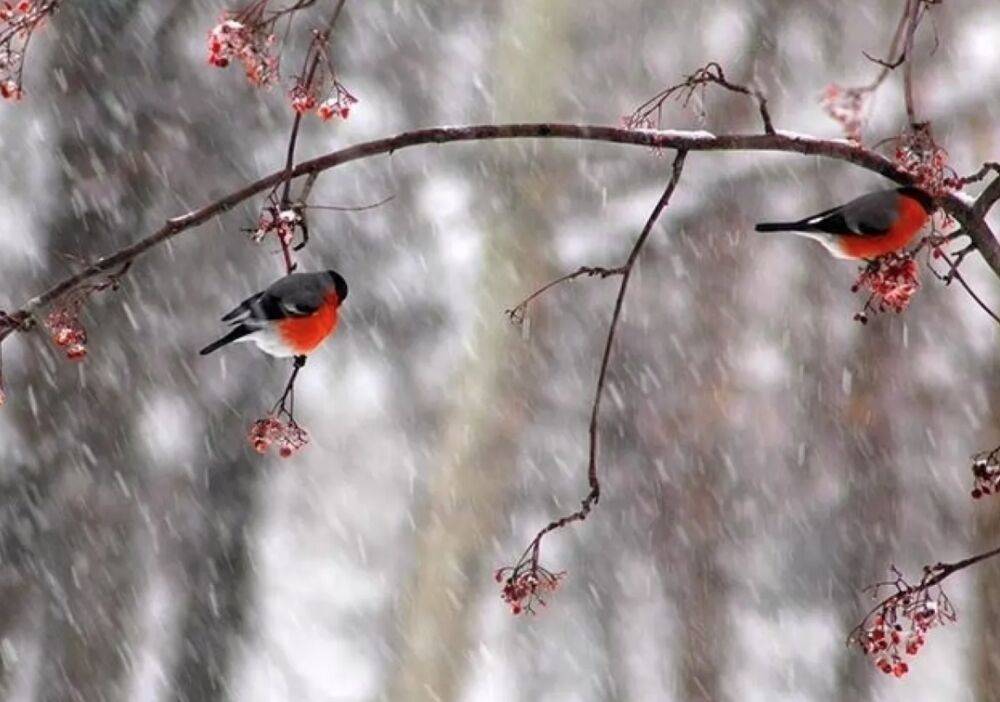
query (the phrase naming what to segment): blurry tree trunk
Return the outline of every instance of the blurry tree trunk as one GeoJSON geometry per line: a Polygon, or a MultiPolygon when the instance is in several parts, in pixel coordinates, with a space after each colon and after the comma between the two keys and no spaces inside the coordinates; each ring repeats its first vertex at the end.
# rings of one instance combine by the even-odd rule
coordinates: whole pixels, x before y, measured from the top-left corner
{"type": "MultiPolygon", "coordinates": [[[[533,172],[524,159],[505,157],[491,180],[502,195],[506,215],[489,223],[478,293],[478,313],[470,348],[476,349],[448,385],[456,403],[445,430],[418,527],[416,572],[402,604],[401,659],[390,682],[388,700],[453,700],[460,690],[473,622],[469,618],[470,608],[495,564],[485,562],[483,554],[491,553],[515,484],[522,436],[539,378],[534,368],[538,361],[530,346],[521,342],[503,317],[503,309],[549,275],[547,248],[538,243],[552,239],[546,210],[561,181],[554,168],[547,168],[544,176],[533,172]]],[[[503,121],[523,113],[524,108],[550,113],[552,87],[544,82],[549,73],[537,69],[553,61],[565,47],[560,35],[567,5],[564,0],[536,0],[507,4],[500,36],[504,38],[495,63],[500,82],[497,120],[503,121]]]]}
{"type": "MultiPolygon", "coordinates": [[[[835,552],[844,555],[830,564],[838,571],[833,596],[839,610],[840,630],[848,633],[859,622],[863,607],[859,594],[864,587],[885,577],[893,556],[898,519],[899,485],[896,446],[892,430],[891,409],[894,405],[892,367],[885,359],[893,357],[884,350],[902,342],[888,333],[888,326],[893,321],[885,316],[875,320],[860,331],[858,343],[848,352],[852,358],[864,359],[863,363],[845,365],[848,369],[857,368],[849,401],[838,427],[828,424],[825,428],[846,447],[843,479],[845,489],[836,529],[841,542],[835,552]]],[[[838,655],[836,690],[841,700],[853,702],[871,698],[875,669],[868,659],[853,648],[843,648],[838,655]]]]}
{"type": "MultiPolygon", "coordinates": [[[[974,641],[972,648],[975,658],[974,682],[977,692],[976,699],[987,700],[1000,699],[1000,628],[997,624],[1000,620],[1000,564],[993,558],[977,566],[973,600],[976,607],[974,641]]],[[[978,541],[976,552],[994,548],[1000,543],[1000,504],[997,497],[991,496],[980,501],[986,504],[976,505],[978,541]]],[[[989,407],[992,411],[992,421],[987,422],[984,431],[979,432],[982,447],[996,446],[1000,432],[1000,410],[994,401],[989,407]]],[[[994,363],[993,384],[985,389],[989,398],[996,398],[1000,393],[1000,364],[994,363]]]]}
{"type": "MultiPolygon", "coordinates": [[[[1000,566],[994,559],[981,564],[977,569],[972,607],[976,607],[973,650],[975,658],[974,684],[977,691],[976,698],[982,700],[1000,700],[1000,631],[996,625],[1000,620],[1000,566]]],[[[1000,506],[993,504],[983,511],[977,520],[979,544],[975,550],[984,550],[995,547],[1000,541],[1000,506]]]]}
{"type": "MultiPolygon", "coordinates": [[[[241,628],[247,595],[247,526],[253,515],[251,496],[255,470],[244,458],[224,458],[182,490],[194,492],[204,529],[194,522],[195,539],[178,544],[157,517],[186,496],[175,494],[177,469],[170,468],[149,477],[146,447],[136,428],[152,392],[149,385],[172,377],[177,395],[190,394],[183,344],[157,346],[136,354],[142,343],[123,314],[121,298],[110,292],[94,297],[83,320],[91,327],[91,355],[80,368],[45,347],[44,332],[33,336],[24,369],[23,395],[4,412],[14,413],[26,436],[38,437],[33,460],[11,472],[3,489],[11,494],[0,522],[0,547],[4,555],[0,577],[0,636],[6,641],[2,682],[7,682],[12,664],[24,665],[27,636],[17,634],[27,620],[39,630],[39,661],[34,691],[41,700],[125,700],[138,637],[137,604],[151,583],[149,569],[164,552],[185,557],[190,608],[182,616],[181,635],[190,645],[177,657],[181,699],[210,699],[225,679],[233,633],[241,628]],[[166,548],[149,557],[154,538],[166,548]],[[39,616],[23,611],[29,605],[41,609],[39,616]]],[[[171,29],[192,7],[186,0],[155,8],[134,0],[115,0],[92,6],[66,8],[55,28],[60,32],[55,60],[69,91],[51,99],[61,168],[53,201],[62,205],[49,223],[49,268],[55,272],[79,264],[61,257],[69,252],[83,260],[130,240],[149,223],[164,198],[186,195],[184,185],[166,193],[155,170],[213,155],[210,148],[197,148],[200,140],[226,141],[216,130],[194,130],[178,142],[168,130],[184,119],[160,109],[177,86],[175,66],[188,60],[175,54],[171,29]],[[150,86],[147,72],[130,70],[153,55],[161,82],[150,86]],[[118,94],[108,90],[107,76],[122,76],[118,94]]],[[[173,286],[170,279],[136,274],[124,283],[134,295],[127,303],[149,318],[177,308],[179,294],[190,304],[213,292],[173,286]]],[[[230,428],[233,413],[219,408],[230,428]]],[[[184,342],[183,327],[176,325],[177,341],[184,342]]]]}
{"type": "Polygon", "coordinates": [[[688,541],[678,549],[680,557],[671,573],[683,579],[676,585],[675,606],[678,612],[679,638],[679,677],[683,700],[713,702],[722,699],[722,672],[725,666],[725,652],[729,641],[727,623],[728,588],[718,562],[722,535],[720,496],[713,489],[714,482],[707,477],[706,471],[717,470],[721,465],[717,458],[709,458],[706,463],[703,453],[696,458],[699,465],[686,481],[681,496],[682,507],[677,515],[678,524],[682,524],[688,541]]]}
{"type": "MultiPolygon", "coordinates": [[[[255,595],[251,548],[260,508],[258,491],[262,473],[268,469],[269,458],[251,454],[244,438],[245,426],[227,407],[253,407],[261,402],[261,390],[257,384],[248,384],[233,397],[219,404],[219,411],[206,417],[205,433],[213,445],[210,458],[200,458],[193,475],[159,482],[155,511],[160,532],[171,536],[160,550],[159,559],[170,589],[179,602],[174,650],[165,658],[173,664],[169,679],[170,699],[180,702],[206,702],[235,699],[232,694],[238,656],[255,622],[251,613],[255,595]]],[[[282,381],[285,369],[282,363],[281,372],[273,374],[275,384],[282,381]]]]}
{"type": "MultiPolygon", "coordinates": [[[[698,367],[694,375],[704,379],[684,400],[683,418],[673,430],[676,452],[686,460],[673,470],[675,489],[657,492],[662,537],[654,555],[677,614],[676,678],[679,686],[679,699],[701,702],[713,702],[722,699],[722,680],[730,638],[726,624],[728,620],[729,587],[718,560],[725,536],[722,507],[727,497],[722,456],[734,433],[727,405],[732,393],[728,376],[721,374],[716,353],[691,357],[690,364],[698,367]]],[[[733,299],[733,281],[740,280],[740,262],[731,252],[719,252],[691,267],[689,285],[697,291],[694,323],[687,329],[689,348],[723,349],[730,328],[717,323],[717,309],[730,309],[739,301],[733,299]]],[[[733,224],[716,212],[706,212],[704,218],[685,228],[686,235],[707,246],[712,237],[733,224]]]]}
{"type": "MultiPolygon", "coordinates": [[[[203,476],[197,476],[188,499],[195,503],[192,511],[203,516],[199,525],[177,544],[177,553],[170,554],[178,561],[183,572],[180,577],[182,608],[172,686],[174,698],[186,702],[202,702],[231,699],[231,675],[236,651],[249,623],[247,611],[253,600],[253,574],[250,549],[254,523],[258,512],[256,493],[262,467],[268,462],[262,457],[248,457],[244,446],[231,446],[227,455],[206,463],[203,476]]],[[[231,432],[233,418],[228,415],[217,422],[219,432],[231,432]]]]}
{"type": "MultiPolygon", "coordinates": [[[[31,383],[27,389],[44,409],[36,418],[22,411],[21,418],[41,440],[35,468],[39,533],[31,549],[27,567],[44,600],[40,660],[36,690],[39,699],[59,702],[122,699],[130,663],[130,644],[138,587],[142,580],[136,559],[140,521],[135,502],[143,490],[141,472],[133,470],[138,459],[128,438],[132,397],[121,392],[130,383],[128,364],[113,332],[102,339],[113,350],[100,362],[88,361],[87,384],[81,385],[79,372],[61,356],[37,349],[30,361],[31,383]]],[[[134,129],[135,120],[124,124],[103,95],[105,76],[118,74],[133,64],[138,47],[126,30],[142,3],[137,0],[116,0],[76,13],[67,13],[61,27],[59,59],[65,82],[75,90],[62,96],[54,110],[62,172],[56,180],[57,201],[75,203],[77,208],[65,207],[49,223],[52,270],[65,270],[66,262],[59,254],[69,251],[82,259],[130,238],[144,218],[136,193],[147,187],[144,176],[124,154],[142,152],[145,135],[134,129]],[[91,60],[100,54],[102,70],[91,60]]],[[[35,337],[35,348],[45,342],[35,337]]]]}

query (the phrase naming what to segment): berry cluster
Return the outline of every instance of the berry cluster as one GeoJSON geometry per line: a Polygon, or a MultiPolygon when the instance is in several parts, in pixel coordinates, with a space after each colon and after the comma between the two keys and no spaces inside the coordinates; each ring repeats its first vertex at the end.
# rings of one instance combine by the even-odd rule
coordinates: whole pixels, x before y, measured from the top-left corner
{"type": "Polygon", "coordinates": [[[36,11],[35,3],[30,0],[22,0],[16,4],[5,0],[0,6],[0,22],[8,22],[12,23],[36,11]]]}
{"type": "Polygon", "coordinates": [[[327,49],[327,33],[320,32],[315,34],[307,52],[301,73],[294,77],[294,83],[288,94],[292,108],[296,113],[303,115],[313,111],[324,121],[337,117],[347,120],[352,106],[358,101],[337,78],[337,74],[327,49]]]}
{"type": "Polygon", "coordinates": [[[48,314],[45,319],[45,324],[54,343],[62,349],[68,359],[74,361],[81,361],[87,356],[87,336],[86,331],[79,319],[79,312],[82,305],[82,300],[79,301],[72,301],[57,308],[48,314]]]}
{"type": "Polygon", "coordinates": [[[15,2],[4,0],[0,5],[0,98],[15,101],[22,97],[22,75],[25,55],[30,37],[42,21],[56,9],[59,0],[22,0],[15,2]]]}
{"type": "Polygon", "coordinates": [[[302,216],[293,209],[283,210],[275,204],[270,204],[261,209],[256,229],[247,229],[252,240],[258,243],[264,240],[269,234],[273,234],[285,248],[289,246],[293,240],[296,229],[302,222],[302,216]]]}
{"type": "Polygon", "coordinates": [[[217,26],[213,28],[209,34],[209,64],[225,69],[234,60],[242,63],[248,80],[253,85],[259,87],[269,86],[278,80],[278,58],[271,53],[276,40],[276,36],[268,31],[266,24],[253,24],[225,15],[217,26]]]}
{"type": "Polygon", "coordinates": [[[518,564],[498,569],[495,573],[495,581],[503,584],[501,595],[502,600],[510,605],[513,614],[517,615],[523,612],[534,614],[536,605],[546,606],[544,597],[558,589],[561,579],[565,576],[565,572],[554,573],[539,565],[535,558],[523,558],[518,564]]]}
{"type": "Polygon", "coordinates": [[[867,98],[871,91],[858,88],[846,88],[836,84],[830,84],[825,89],[820,99],[820,103],[827,115],[839,123],[848,140],[860,144],[864,123],[867,98]]]}
{"type": "Polygon", "coordinates": [[[307,431],[301,427],[292,419],[286,422],[279,419],[277,415],[272,415],[265,418],[256,420],[251,427],[248,438],[253,449],[261,454],[266,453],[272,445],[277,445],[278,453],[282,458],[287,458],[309,443],[309,436],[307,431]]]}
{"type": "Polygon", "coordinates": [[[900,167],[914,177],[916,185],[935,197],[947,194],[963,186],[961,179],[948,164],[948,152],[935,142],[928,123],[915,125],[910,132],[896,141],[894,160],[900,167]]]}
{"type": "MultiPolygon", "coordinates": [[[[288,17],[289,27],[293,13],[313,3],[302,0],[280,9],[270,9],[271,0],[257,0],[244,9],[224,14],[219,23],[209,33],[209,64],[219,67],[227,67],[233,61],[241,62],[252,85],[260,87],[273,85],[280,80],[277,40],[279,21],[288,17]]],[[[301,115],[314,111],[324,122],[334,118],[346,119],[357,100],[336,77],[336,73],[326,49],[327,32],[316,32],[307,52],[301,75],[295,77],[288,94],[292,110],[301,115]]]]}
{"type": "Polygon", "coordinates": [[[1000,446],[990,451],[983,452],[973,456],[972,471],[974,478],[974,485],[971,495],[974,499],[979,499],[985,495],[1000,493],[1000,446]]]}
{"type": "Polygon", "coordinates": [[[321,75],[320,80],[314,79],[309,85],[298,79],[288,94],[292,109],[299,114],[305,114],[314,110],[324,122],[336,117],[346,120],[349,115],[351,106],[359,101],[338,80],[332,79],[332,85],[326,98],[320,103],[318,95],[318,85],[324,82],[321,75]]]}
{"type": "Polygon", "coordinates": [[[875,313],[891,310],[899,313],[906,309],[913,296],[919,288],[919,268],[912,254],[904,253],[891,253],[879,257],[866,264],[851,289],[855,293],[863,289],[871,292],[861,312],[857,313],[854,318],[863,324],[868,323],[868,312],[875,313]]]}
{"type": "Polygon", "coordinates": [[[927,633],[932,628],[955,620],[955,612],[947,596],[938,584],[931,584],[935,576],[939,574],[939,567],[925,568],[924,579],[917,585],[909,585],[898,570],[892,569],[895,580],[875,585],[871,589],[875,597],[883,587],[895,588],[896,592],[881,602],[851,634],[850,641],[857,644],[867,656],[871,657],[875,666],[884,673],[901,677],[908,672],[909,666],[904,657],[914,657],[924,645],[927,633]]]}
{"type": "Polygon", "coordinates": [[[333,80],[333,91],[320,105],[317,111],[318,116],[324,121],[328,121],[335,116],[345,120],[348,118],[351,106],[357,102],[357,98],[350,94],[339,81],[333,80]]]}

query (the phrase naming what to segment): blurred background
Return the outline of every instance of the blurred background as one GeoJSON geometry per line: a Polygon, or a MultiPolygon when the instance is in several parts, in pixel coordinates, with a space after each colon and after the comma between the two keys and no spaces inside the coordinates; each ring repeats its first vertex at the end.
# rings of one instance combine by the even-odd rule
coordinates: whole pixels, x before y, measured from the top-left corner
{"type": "MultiPolygon", "coordinates": [[[[620,265],[666,181],[671,157],[632,147],[547,140],[421,147],[344,166],[319,178],[313,204],[357,206],[395,195],[393,202],[366,212],[315,211],[303,269],[338,268],[352,286],[339,333],[312,358],[299,380],[296,413],[313,442],[290,460],[255,455],[245,435],[282,389],[289,367],[245,345],[203,359],[196,351],[217,334],[220,314],[282,275],[280,255],[240,233],[256,219],[259,198],[157,249],[137,264],[119,292],[95,296],[85,311],[91,354],[72,365],[39,334],[14,337],[3,346],[9,401],[0,413],[0,685],[7,700],[1000,700],[1000,562],[987,563],[947,581],[960,621],[932,634],[904,680],[888,679],[843,640],[871,604],[859,591],[895,565],[914,575],[924,563],[961,558],[1000,541],[1000,501],[970,501],[969,454],[1000,443],[998,329],[957,287],[945,288],[929,275],[908,312],[857,324],[854,264],[832,260],[812,241],[753,236],[753,222],[802,216],[882,186],[877,177],[845,164],[789,154],[694,154],[630,286],[601,421],[603,493],[593,517],[544,541],[544,564],[567,573],[562,587],[537,617],[512,617],[491,573],[514,560],[540,525],[577,505],[585,490],[588,413],[617,282],[584,279],[551,291],[530,308],[528,331],[512,328],[502,312],[546,281],[581,265],[620,265]]],[[[613,3],[596,0],[394,3],[348,1],[331,50],[344,83],[360,100],[347,122],[304,121],[301,158],[416,127],[477,122],[545,120],[615,124],[646,98],[712,59],[734,80],[763,88],[779,128],[833,137],[840,133],[818,104],[826,84],[866,84],[878,70],[861,52],[884,56],[902,8],[901,0],[731,0],[613,3]]],[[[208,67],[206,36],[226,4],[202,0],[69,2],[33,42],[23,103],[0,108],[1,307],[9,309],[95,257],[282,165],[292,115],[282,90],[254,91],[239,70],[208,67]]],[[[1000,156],[1000,4],[969,0],[937,6],[917,38],[918,104],[961,174],[1000,156]]],[[[668,110],[663,127],[757,131],[755,107],[740,97],[710,91],[705,103],[668,110]]],[[[875,95],[867,143],[895,135],[904,124],[898,75],[875,95]]],[[[284,50],[285,66],[298,67],[310,34],[335,4],[322,1],[298,18],[284,50]]],[[[976,257],[962,269],[983,298],[1000,305],[1000,286],[976,257]]]]}

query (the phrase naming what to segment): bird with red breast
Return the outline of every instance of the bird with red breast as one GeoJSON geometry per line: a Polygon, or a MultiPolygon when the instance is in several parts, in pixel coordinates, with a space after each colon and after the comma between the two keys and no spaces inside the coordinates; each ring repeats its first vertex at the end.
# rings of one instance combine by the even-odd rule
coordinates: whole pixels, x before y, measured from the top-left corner
{"type": "Polygon", "coordinates": [[[345,278],[333,270],[312,273],[292,273],[277,281],[264,290],[247,298],[224,316],[221,321],[229,323],[232,328],[227,334],[202,349],[200,353],[205,356],[233,342],[252,341],[264,352],[277,357],[294,357],[300,366],[337,328],[340,308],[349,293],[345,278]]]}
{"type": "Polygon", "coordinates": [[[787,232],[813,239],[824,245],[831,254],[838,258],[871,260],[887,254],[900,251],[910,244],[928,221],[934,210],[933,198],[918,188],[911,186],[902,187],[870,193],[839,206],[796,221],[757,224],[755,228],[757,232],[787,232]]]}

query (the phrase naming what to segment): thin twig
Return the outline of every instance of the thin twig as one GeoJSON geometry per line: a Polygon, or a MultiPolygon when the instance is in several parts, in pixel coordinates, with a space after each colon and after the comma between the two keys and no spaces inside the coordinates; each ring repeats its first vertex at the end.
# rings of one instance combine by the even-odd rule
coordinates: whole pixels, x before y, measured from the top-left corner
{"type": "Polygon", "coordinates": [[[575,271],[564,275],[549,282],[529,295],[512,308],[506,309],[505,313],[513,323],[520,324],[524,319],[528,304],[552,288],[563,283],[583,276],[604,278],[625,275],[625,266],[613,268],[582,266],[575,271]]]}
{"type": "Polygon", "coordinates": [[[904,62],[904,99],[908,122],[912,127],[918,123],[917,118],[913,90],[913,43],[919,19],[921,4],[921,0],[907,0],[907,26],[903,52],[903,56],[909,59],[904,62]]]}
{"type": "Polygon", "coordinates": [[[284,414],[290,421],[294,422],[294,388],[295,382],[300,370],[304,367],[307,357],[303,355],[293,357],[293,368],[282,394],[273,407],[270,413],[272,415],[284,414]]]}
{"type": "Polygon", "coordinates": [[[1000,316],[990,308],[965,280],[958,270],[959,266],[966,255],[975,249],[975,245],[971,244],[958,253],[955,262],[941,249],[940,255],[949,266],[949,272],[943,276],[939,276],[948,284],[953,280],[957,280],[962,287],[981,309],[996,322],[1000,325],[1000,316]]]}
{"type": "Polygon", "coordinates": [[[600,409],[606,383],[608,369],[617,328],[621,316],[626,292],[637,260],[655,224],[671,199],[681,176],[687,152],[680,149],[674,160],[670,179],[663,193],[656,204],[634,244],[626,262],[622,267],[621,280],[605,344],[591,412],[589,431],[590,440],[587,477],[589,489],[578,510],[554,520],[539,531],[526,550],[525,555],[530,555],[532,566],[537,568],[541,541],[545,535],[570,523],[585,520],[600,497],[600,484],[598,472],[599,458],[599,423],[600,409]]]}
{"type": "Polygon", "coordinates": [[[626,120],[626,125],[634,128],[641,127],[659,128],[661,122],[664,103],[673,97],[678,98],[686,108],[698,88],[703,88],[710,84],[715,84],[727,90],[751,97],[756,102],[761,120],[766,134],[774,134],[775,131],[767,105],[767,99],[759,89],[732,83],[726,78],[720,63],[711,62],[686,77],[682,82],[664,89],[638,107],[626,120]]]}
{"type": "MultiPolygon", "coordinates": [[[[291,205],[291,196],[292,174],[294,163],[294,156],[303,113],[296,110],[287,149],[284,179],[280,201],[280,210],[287,210],[291,205]]],[[[317,33],[313,40],[311,46],[315,47],[326,43],[347,0],[339,0],[337,5],[325,29],[317,33]]],[[[324,53],[317,48],[311,52],[312,58],[307,69],[304,73],[304,87],[308,91],[311,86],[324,53]]],[[[294,267],[289,249],[290,243],[281,239],[282,252],[284,257],[287,273],[291,273],[294,267]]],[[[308,230],[303,216],[301,223],[303,239],[299,245],[295,246],[293,250],[299,250],[304,247],[308,240],[308,230]]],[[[306,198],[301,198],[304,203],[306,198]]]]}
{"type": "Polygon", "coordinates": [[[909,13],[907,4],[904,9],[893,35],[887,56],[890,58],[883,60],[875,58],[863,52],[866,58],[880,65],[882,69],[871,83],[859,90],[868,93],[875,91],[893,70],[905,62],[908,55],[904,49],[894,61],[891,57],[895,55],[907,24],[909,13]]]}
{"type": "Polygon", "coordinates": [[[971,175],[960,178],[959,181],[961,185],[966,185],[978,182],[984,179],[991,172],[995,173],[1000,177],[1000,163],[994,162],[985,162],[978,171],[971,175]]]}
{"type": "Polygon", "coordinates": [[[300,204],[299,208],[304,209],[321,210],[347,212],[360,212],[375,209],[394,200],[396,195],[392,194],[376,202],[370,204],[358,206],[333,206],[300,204]]]}

